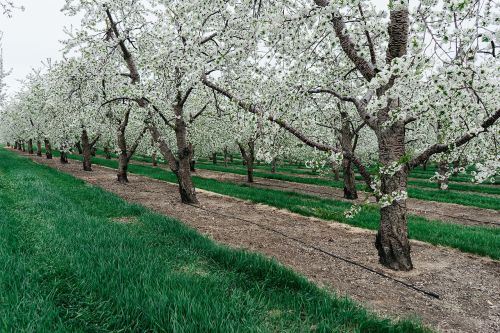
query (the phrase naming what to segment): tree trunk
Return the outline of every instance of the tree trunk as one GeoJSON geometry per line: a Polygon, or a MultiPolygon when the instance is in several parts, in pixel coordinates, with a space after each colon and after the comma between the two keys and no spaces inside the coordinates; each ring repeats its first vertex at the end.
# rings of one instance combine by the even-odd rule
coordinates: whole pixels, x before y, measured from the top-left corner
{"type": "Polygon", "coordinates": [[[273,158],[271,164],[271,173],[274,173],[272,174],[276,173],[276,171],[277,159],[275,158],[273,158]]]}
{"type": "Polygon", "coordinates": [[[27,152],[26,151],[25,141],[23,140],[21,145],[22,149],[23,152],[27,152]]]}
{"type": "Polygon", "coordinates": [[[46,152],[46,157],[47,159],[51,159],[53,158],[51,145],[49,140],[47,139],[44,140],[44,141],[46,152]]]}
{"type": "Polygon", "coordinates": [[[40,140],[37,140],[37,156],[41,157],[42,155],[42,144],[40,140]]]}
{"type": "Polygon", "coordinates": [[[213,153],[212,154],[212,160],[213,164],[217,164],[217,153],[215,152],[213,153]]]}
{"type": "Polygon", "coordinates": [[[81,140],[83,159],[83,170],[86,171],[92,171],[91,152],[91,148],[88,135],[88,134],[85,128],[84,130],[83,128],[81,136],[81,140]]]}
{"type": "Polygon", "coordinates": [[[427,167],[428,161],[427,159],[423,164],[423,171],[427,171],[427,167]]]}
{"type": "Polygon", "coordinates": [[[232,165],[233,162],[233,154],[229,154],[229,160],[232,165]]]}
{"type": "Polygon", "coordinates": [[[66,164],[70,163],[68,161],[68,157],[66,152],[62,151],[60,151],[60,160],[61,164],[66,164]]]}
{"type": "Polygon", "coordinates": [[[34,154],[33,144],[33,140],[31,139],[29,139],[28,142],[28,153],[32,155],[33,154],[34,154]]]}
{"type": "MultiPolygon", "coordinates": [[[[385,266],[395,270],[400,270],[407,271],[413,269],[410,253],[410,244],[408,239],[407,220],[407,214],[406,199],[391,202],[391,204],[381,208],[380,213],[381,217],[379,230],[376,239],[376,247],[378,251],[380,263],[385,266]]],[[[404,125],[397,124],[378,133],[379,157],[382,166],[387,167],[393,163],[401,160],[405,154],[405,132],[404,125]]],[[[382,194],[391,194],[394,192],[407,191],[408,171],[404,165],[400,170],[391,175],[387,174],[381,174],[381,188],[382,194]]]]}
{"type": "Polygon", "coordinates": [[[157,152],[153,153],[151,159],[152,157],[152,164],[155,168],[158,164],[157,159],[157,153],[155,153],[157,152]]]}
{"type": "Polygon", "coordinates": [[[91,156],[95,157],[97,152],[97,148],[94,146],[92,146],[91,149],[91,156]]]}
{"type": "Polygon", "coordinates": [[[83,153],[83,151],[82,146],[80,142],[77,142],[75,145],[75,146],[77,149],[79,154],[82,155],[83,153]]]}
{"type": "Polygon", "coordinates": [[[247,182],[249,183],[253,183],[254,181],[253,172],[254,174],[254,164],[255,158],[254,149],[255,147],[254,142],[250,141],[249,143],[248,141],[248,152],[242,144],[238,143],[244,164],[245,165],[247,166],[247,182]]]}
{"type": "Polygon", "coordinates": [[[438,175],[439,173],[438,182],[438,188],[441,190],[447,190],[448,188],[448,183],[449,177],[447,174],[449,170],[449,166],[447,161],[445,160],[441,160],[438,164],[438,175]]]}
{"type": "Polygon", "coordinates": [[[117,177],[117,181],[123,184],[128,183],[128,170],[129,158],[127,148],[127,144],[125,136],[125,131],[126,127],[122,126],[120,130],[117,133],[117,143],[120,150],[120,153],[118,157],[119,162],[118,169],[117,177]]]}
{"type": "MultiPolygon", "coordinates": [[[[344,186],[343,190],[345,199],[354,200],[358,198],[355,181],[355,176],[352,163],[349,159],[343,156],[342,166],[344,186]]],[[[343,150],[353,152],[353,144],[354,134],[351,127],[347,113],[342,112],[342,122],[340,143],[343,150]]]]}
{"type": "Polygon", "coordinates": [[[118,182],[124,184],[129,182],[128,177],[128,171],[129,159],[126,150],[122,150],[119,156],[119,162],[117,178],[118,182]]]}
{"type": "Polygon", "coordinates": [[[354,200],[358,198],[357,189],[356,191],[355,175],[351,161],[346,158],[344,158],[342,163],[343,173],[343,178],[344,186],[343,190],[344,194],[344,198],[351,200],[354,200]]]}
{"type": "MultiPolygon", "coordinates": [[[[193,155],[193,146],[187,142],[187,130],[185,122],[183,118],[183,108],[179,105],[175,105],[174,110],[176,117],[176,122],[175,131],[178,157],[177,164],[177,169],[174,173],[176,174],[179,186],[179,190],[182,202],[188,204],[197,204],[198,202],[194,185],[192,181],[191,170],[191,162],[193,155]]],[[[214,153],[214,159],[216,162],[216,153],[214,153]]]]}

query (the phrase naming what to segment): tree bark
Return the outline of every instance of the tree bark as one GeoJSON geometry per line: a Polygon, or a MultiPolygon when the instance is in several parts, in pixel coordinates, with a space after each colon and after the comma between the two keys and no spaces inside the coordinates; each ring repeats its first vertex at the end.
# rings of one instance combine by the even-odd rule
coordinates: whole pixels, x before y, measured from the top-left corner
{"type": "Polygon", "coordinates": [[[247,168],[247,182],[249,183],[253,183],[254,181],[254,167],[255,155],[254,153],[255,145],[253,141],[249,141],[247,145],[248,145],[248,152],[242,144],[238,143],[243,160],[247,168]]]}
{"type": "Polygon", "coordinates": [[[53,158],[51,145],[49,140],[47,139],[44,140],[44,141],[46,152],[46,157],[47,159],[51,159],[53,158]]]}
{"type": "Polygon", "coordinates": [[[129,182],[128,177],[128,170],[129,160],[128,155],[126,150],[122,150],[119,156],[119,161],[117,177],[118,182],[124,184],[129,182]]]}
{"type": "Polygon", "coordinates": [[[212,160],[213,164],[217,164],[217,153],[215,152],[213,153],[212,154],[212,160]]]}
{"type": "Polygon", "coordinates": [[[62,151],[60,151],[60,160],[61,164],[66,164],[70,163],[68,161],[68,157],[66,152],[62,151]]]}
{"type": "MultiPolygon", "coordinates": [[[[354,200],[358,198],[357,189],[356,191],[355,174],[353,168],[353,164],[349,158],[343,154],[342,168],[343,170],[343,178],[344,186],[343,190],[345,199],[354,200]]],[[[344,112],[341,113],[342,118],[342,122],[340,143],[343,150],[344,151],[354,152],[353,143],[354,134],[351,128],[351,125],[348,118],[348,114],[344,112]]]]}
{"type": "Polygon", "coordinates": [[[276,173],[277,159],[275,158],[273,158],[271,164],[271,173],[274,173],[272,174],[276,173]]]}
{"type": "MultiPolygon", "coordinates": [[[[179,101],[178,103],[174,108],[174,112],[176,116],[176,123],[175,130],[177,149],[177,170],[173,172],[176,174],[179,186],[179,190],[182,202],[188,204],[197,204],[198,202],[194,185],[192,181],[191,170],[191,162],[193,155],[193,146],[187,142],[187,129],[186,124],[183,118],[183,107],[179,101]]],[[[216,158],[214,158],[215,162],[216,158]]]]}
{"type": "Polygon", "coordinates": [[[357,193],[355,179],[355,175],[352,164],[350,160],[346,158],[343,158],[342,166],[343,170],[343,178],[344,186],[343,190],[344,194],[344,198],[351,200],[353,200],[358,199],[358,195],[357,193]]]}
{"type": "Polygon", "coordinates": [[[155,151],[152,155],[152,164],[155,168],[158,164],[157,159],[157,155],[155,151]]]}
{"type": "Polygon", "coordinates": [[[75,146],[77,149],[79,154],[81,155],[83,154],[83,150],[80,142],[77,142],[75,145],[75,146]]]}
{"type": "Polygon", "coordinates": [[[42,155],[42,144],[40,140],[37,140],[37,156],[41,157],[42,155]]]}
{"type": "Polygon", "coordinates": [[[28,153],[32,155],[33,154],[34,154],[33,144],[33,140],[31,139],[29,139],[28,142],[28,153]]]}
{"type": "MultiPolygon", "coordinates": [[[[413,267],[410,255],[410,244],[408,239],[407,220],[407,213],[406,200],[393,201],[390,205],[381,208],[380,226],[376,239],[376,247],[378,251],[380,263],[385,266],[395,270],[410,271],[413,267]]],[[[394,162],[400,161],[405,154],[405,132],[404,125],[396,124],[389,128],[377,133],[379,148],[379,157],[380,161],[384,167],[388,167],[394,162]]],[[[403,167],[392,175],[383,173],[381,176],[381,188],[382,194],[391,194],[394,192],[407,191],[408,172],[406,166],[403,167]]]]}
{"type": "Polygon", "coordinates": [[[86,171],[92,171],[91,152],[91,148],[90,141],[88,135],[87,129],[83,129],[82,132],[81,136],[81,140],[83,159],[83,170],[86,171]]]}

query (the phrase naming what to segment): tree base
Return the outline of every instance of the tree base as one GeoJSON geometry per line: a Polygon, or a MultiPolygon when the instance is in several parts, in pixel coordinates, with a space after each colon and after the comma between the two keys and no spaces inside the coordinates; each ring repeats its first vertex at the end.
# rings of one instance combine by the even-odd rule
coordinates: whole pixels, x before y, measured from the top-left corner
{"type": "MultiPolygon", "coordinates": [[[[413,269],[413,266],[410,255],[410,250],[409,245],[407,248],[399,245],[401,244],[395,244],[391,241],[386,241],[384,245],[380,233],[377,233],[375,245],[378,251],[379,257],[379,263],[384,266],[393,270],[400,271],[409,271],[413,269]]],[[[393,241],[397,243],[397,239],[393,241]]]]}

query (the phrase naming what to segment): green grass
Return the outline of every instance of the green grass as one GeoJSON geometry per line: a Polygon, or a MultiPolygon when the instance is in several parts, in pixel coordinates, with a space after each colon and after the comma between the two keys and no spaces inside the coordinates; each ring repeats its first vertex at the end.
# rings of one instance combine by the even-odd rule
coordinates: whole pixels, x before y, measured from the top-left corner
{"type": "MultiPolygon", "coordinates": [[[[378,230],[380,216],[379,209],[373,206],[367,206],[354,219],[347,219],[344,215],[345,210],[350,209],[350,203],[331,199],[323,199],[318,197],[291,192],[268,189],[264,189],[194,176],[193,181],[198,188],[250,201],[288,210],[306,216],[311,216],[323,219],[336,221],[355,226],[372,230],[378,230]]],[[[490,257],[494,259],[500,260],[500,228],[475,226],[466,226],[435,221],[416,216],[410,215],[408,219],[408,225],[410,238],[430,243],[436,245],[448,246],[466,252],[490,257]]],[[[130,172],[165,181],[176,183],[176,179],[174,174],[163,169],[140,165],[131,164],[128,168],[130,172]]],[[[94,163],[112,168],[117,168],[117,161],[95,158],[94,163]]]]}
{"type": "Polygon", "coordinates": [[[315,286],[283,266],[255,254],[234,250],[218,245],[177,221],[154,213],[138,205],[129,204],[116,196],[48,167],[37,164],[0,149],[0,283],[0,330],[4,332],[142,332],[148,331],[189,332],[420,332],[427,331],[417,323],[408,321],[394,323],[371,314],[348,299],[340,298],[315,286]],[[130,224],[116,223],[112,218],[127,217],[136,222],[130,224]]]}

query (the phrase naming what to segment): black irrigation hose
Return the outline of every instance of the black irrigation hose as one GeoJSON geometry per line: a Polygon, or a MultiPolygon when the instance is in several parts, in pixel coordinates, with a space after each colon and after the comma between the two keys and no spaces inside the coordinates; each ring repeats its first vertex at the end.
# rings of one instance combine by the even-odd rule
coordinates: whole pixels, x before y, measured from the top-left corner
{"type": "Polygon", "coordinates": [[[219,215],[228,218],[233,219],[254,225],[260,228],[280,235],[286,238],[294,241],[302,245],[344,262],[378,275],[393,282],[401,284],[407,288],[412,289],[425,295],[435,299],[440,299],[440,296],[436,293],[424,290],[404,281],[394,278],[384,273],[378,271],[374,269],[362,264],[352,260],[342,257],[338,255],[324,250],[318,247],[309,244],[301,240],[294,237],[288,235],[280,231],[260,224],[252,221],[210,210],[193,204],[188,204],[191,206],[210,213],[219,215]]]}
{"type": "MultiPolygon", "coordinates": [[[[487,224],[496,226],[500,226],[500,223],[485,221],[478,220],[465,217],[458,217],[438,212],[433,212],[434,214],[450,218],[466,220],[480,224],[487,224]]],[[[301,190],[293,187],[284,186],[276,184],[268,184],[255,182],[254,185],[261,186],[273,187],[277,187],[290,190],[291,191],[299,191],[301,190]]],[[[305,194],[309,193],[313,193],[322,195],[326,195],[340,198],[344,198],[342,196],[332,193],[323,192],[321,191],[308,190],[301,192],[305,194]]],[[[427,212],[422,210],[411,208],[408,210],[423,213],[427,212]]],[[[282,180],[277,180],[280,181],[282,180]]]]}

